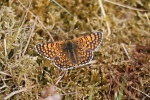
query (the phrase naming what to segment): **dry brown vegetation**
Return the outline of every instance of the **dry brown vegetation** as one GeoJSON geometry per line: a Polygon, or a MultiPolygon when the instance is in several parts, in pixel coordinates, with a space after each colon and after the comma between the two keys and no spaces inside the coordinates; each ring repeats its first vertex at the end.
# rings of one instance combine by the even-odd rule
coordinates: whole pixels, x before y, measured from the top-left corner
{"type": "Polygon", "coordinates": [[[150,0],[105,0],[101,2],[101,0],[58,0],[57,3],[53,0],[1,0],[0,3],[0,72],[0,100],[6,99],[13,100],[43,100],[47,98],[55,100],[60,100],[60,96],[62,100],[87,100],[92,93],[92,100],[116,100],[121,96],[123,100],[146,100],[150,99],[150,0]],[[96,63],[75,69],[66,71],[62,71],[55,67],[52,61],[46,59],[38,55],[35,50],[34,46],[39,43],[51,41],[63,41],[70,37],[74,38],[82,34],[95,32],[101,30],[104,34],[103,42],[99,49],[94,54],[94,59],[96,63]],[[91,91],[93,86],[93,92],[91,91]]]}

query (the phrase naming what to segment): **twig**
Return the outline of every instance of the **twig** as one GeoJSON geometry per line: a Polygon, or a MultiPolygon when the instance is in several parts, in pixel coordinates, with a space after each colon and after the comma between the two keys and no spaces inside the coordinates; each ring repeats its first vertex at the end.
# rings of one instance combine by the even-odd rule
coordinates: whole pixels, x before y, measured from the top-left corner
{"type": "Polygon", "coordinates": [[[19,90],[12,92],[3,99],[6,100],[13,96],[14,95],[19,93],[24,92],[35,87],[35,85],[27,88],[23,88],[19,90]]]}
{"type": "Polygon", "coordinates": [[[122,46],[124,50],[126,55],[127,55],[128,59],[130,59],[130,56],[129,56],[127,51],[123,43],[120,45],[122,46]]]}
{"type": "Polygon", "coordinates": [[[14,95],[27,90],[28,89],[24,88],[23,89],[16,91],[12,92],[3,99],[6,100],[13,96],[14,95]]]}
{"type": "Polygon", "coordinates": [[[6,87],[8,87],[4,82],[4,85],[0,87],[0,90],[6,87]]]}
{"type": "Polygon", "coordinates": [[[57,78],[59,78],[55,84],[56,86],[58,84],[63,77],[65,75],[66,71],[61,71],[64,73],[62,75],[57,78]]]}
{"type": "Polygon", "coordinates": [[[131,86],[131,88],[132,88],[143,94],[149,98],[150,98],[150,96],[147,94],[131,86]]]}
{"type": "Polygon", "coordinates": [[[11,76],[11,75],[6,73],[2,71],[0,71],[0,74],[7,75],[7,76],[11,76]]]}

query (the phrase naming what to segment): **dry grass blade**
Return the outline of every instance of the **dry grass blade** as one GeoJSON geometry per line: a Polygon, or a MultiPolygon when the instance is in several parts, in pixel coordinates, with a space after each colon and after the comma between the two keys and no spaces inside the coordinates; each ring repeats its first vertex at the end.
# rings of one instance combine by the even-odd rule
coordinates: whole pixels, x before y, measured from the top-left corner
{"type": "MultiPolygon", "coordinates": [[[[98,0],[102,13],[102,14],[104,17],[105,18],[106,18],[106,14],[103,6],[102,0],[98,0]]],[[[111,33],[111,31],[110,26],[108,21],[106,19],[106,22],[108,33],[106,37],[108,37],[111,33]]]]}
{"type": "Polygon", "coordinates": [[[18,1],[25,10],[31,14],[33,15],[31,16],[34,16],[38,21],[41,25],[46,31],[49,35],[52,40],[53,41],[54,41],[53,37],[51,35],[47,30],[43,24],[43,22],[41,22],[39,18],[37,17],[39,16],[37,16],[24,6],[22,2],[19,0],[18,1]]]}
{"type": "Polygon", "coordinates": [[[130,87],[132,88],[143,94],[149,98],[150,98],[150,95],[147,94],[138,89],[137,89],[132,86],[130,87]]]}
{"type": "Polygon", "coordinates": [[[51,0],[58,5],[60,7],[66,11],[69,15],[73,17],[73,15],[67,10],[62,6],[55,0],[51,0]]]}
{"type": "Polygon", "coordinates": [[[6,100],[10,98],[14,95],[19,94],[19,93],[28,91],[30,89],[34,88],[36,86],[33,86],[29,88],[26,87],[16,91],[11,92],[11,93],[4,98],[4,100],[6,100]]]}
{"type": "Polygon", "coordinates": [[[103,0],[105,1],[119,6],[127,8],[132,10],[143,11],[147,11],[143,9],[139,9],[129,6],[125,6],[127,5],[120,4],[116,2],[108,0],[103,0]]]}
{"type": "Polygon", "coordinates": [[[37,20],[37,18],[35,18],[33,26],[30,34],[26,45],[22,54],[24,56],[25,53],[30,42],[32,36],[33,36],[36,24],[37,20]]]}

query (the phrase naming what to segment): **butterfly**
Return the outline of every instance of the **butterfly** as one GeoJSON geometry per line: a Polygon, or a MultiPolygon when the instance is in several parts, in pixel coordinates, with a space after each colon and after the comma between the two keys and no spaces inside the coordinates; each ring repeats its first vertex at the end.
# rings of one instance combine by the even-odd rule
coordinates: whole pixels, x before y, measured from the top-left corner
{"type": "Polygon", "coordinates": [[[51,42],[40,44],[35,45],[35,48],[38,53],[39,54],[44,57],[48,59],[53,60],[55,65],[56,66],[60,69],[65,70],[70,69],[81,66],[88,64],[92,59],[93,57],[93,51],[99,46],[102,41],[103,37],[103,33],[101,32],[94,32],[96,33],[87,34],[71,40],[61,41],[55,42],[51,42]]]}

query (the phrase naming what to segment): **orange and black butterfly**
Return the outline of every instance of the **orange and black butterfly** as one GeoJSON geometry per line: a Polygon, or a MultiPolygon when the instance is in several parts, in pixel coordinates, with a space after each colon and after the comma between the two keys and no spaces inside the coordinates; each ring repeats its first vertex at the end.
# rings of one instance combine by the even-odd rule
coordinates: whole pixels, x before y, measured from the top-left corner
{"type": "Polygon", "coordinates": [[[53,60],[55,65],[60,69],[64,70],[71,69],[76,67],[85,65],[89,63],[92,60],[93,56],[93,51],[99,46],[102,41],[103,37],[103,34],[101,32],[97,32],[95,33],[87,34],[77,38],[71,40],[56,42],[50,42],[42,44],[37,44],[35,47],[38,53],[42,56],[43,56],[48,59],[53,60]]]}

